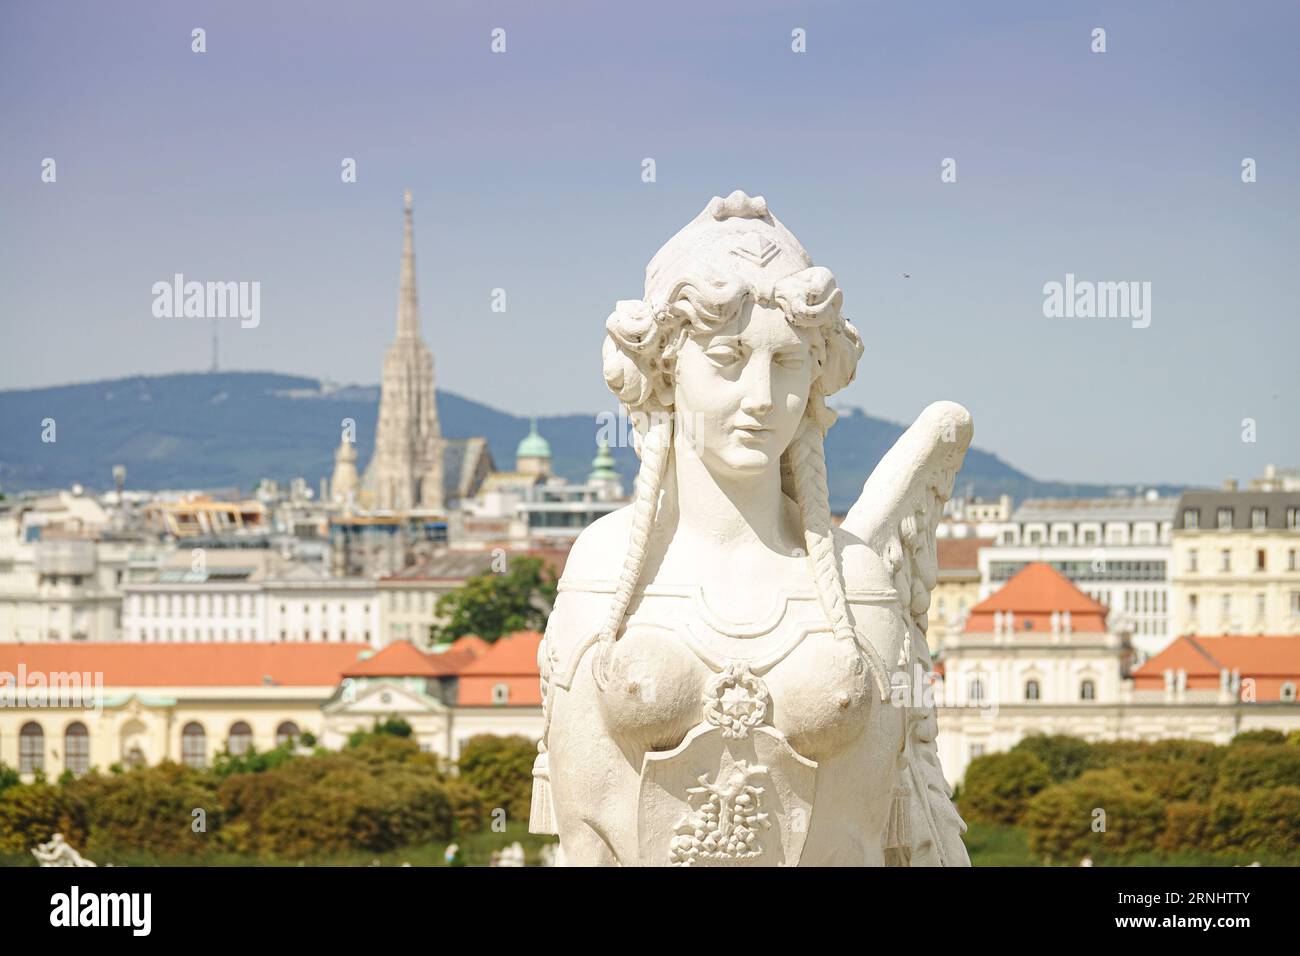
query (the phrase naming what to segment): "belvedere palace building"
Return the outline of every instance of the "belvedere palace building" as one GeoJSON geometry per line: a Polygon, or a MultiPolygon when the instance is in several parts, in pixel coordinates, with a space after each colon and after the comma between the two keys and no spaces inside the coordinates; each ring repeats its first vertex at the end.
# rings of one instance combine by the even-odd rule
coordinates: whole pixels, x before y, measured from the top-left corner
{"type": "Polygon", "coordinates": [[[933,695],[938,708],[938,745],[945,774],[954,782],[962,778],[970,761],[982,754],[1007,751],[1026,736],[1061,733],[1093,741],[1187,739],[1226,744],[1240,731],[1269,728],[1286,732],[1299,728],[1300,636],[1228,637],[1181,636],[1132,671],[1128,668],[1133,652],[1127,635],[1116,633],[1106,606],[1085,593],[1052,565],[1036,561],[1025,566],[992,596],[972,607],[961,634],[946,637],[933,695]]]}
{"type": "Polygon", "coordinates": [[[537,652],[542,634],[518,631],[490,643],[467,636],[436,652],[424,652],[403,641],[378,651],[362,643],[160,643],[0,644],[0,764],[17,770],[23,781],[122,767],[153,765],[165,759],[197,768],[208,766],[223,752],[238,756],[279,746],[340,748],[352,734],[394,717],[408,722],[421,749],[455,761],[467,740],[480,734],[521,735],[536,742],[543,727],[537,652]]]}

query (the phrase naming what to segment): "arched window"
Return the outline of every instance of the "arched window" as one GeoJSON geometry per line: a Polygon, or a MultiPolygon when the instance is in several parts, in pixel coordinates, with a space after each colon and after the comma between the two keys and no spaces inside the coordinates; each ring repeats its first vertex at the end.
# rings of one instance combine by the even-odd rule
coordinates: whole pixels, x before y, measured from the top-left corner
{"type": "Polygon", "coordinates": [[[1086,679],[1081,682],[1080,689],[1080,700],[1092,701],[1096,699],[1095,682],[1090,679],[1086,679]]]}
{"type": "Polygon", "coordinates": [[[283,746],[291,743],[298,738],[301,734],[299,727],[293,721],[284,721],[277,727],[276,734],[276,746],[283,746]]]}
{"type": "Polygon", "coordinates": [[[1280,688],[1280,700],[1284,702],[1295,702],[1297,697],[1297,688],[1295,683],[1291,682],[1284,682],[1280,688]]]}
{"type": "Polygon", "coordinates": [[[243,756],[248,752],[252,744],[252,732],[250,727],[246,722],[238,721],[231,727],[227,743],[227,751],[234,756],[243,756]]]}
{"type": "Polygon", "coordinates": [[[984,684],[981,678],[974,678],[969,683],[969,698],[971,703],[979,703],[983,701],[985,696],[985,691],[984,684]]]}
{"type": "Polygon", "coordinates": [[[87,727],[82,722],[75,722],[66,727],[64,744],[65,768],[75,774],[83,774],[89,770],[89,737],[87,727]]]}
{"type": "Polygon", "coordinates": [[[1036,701],[1040,699],[1040,685],[1038,680],[1034,679],[1029,679],[1025,685],[1025,699],[1031,701],[1036,701]]]}
{"type": "Polygon", "coordinates": [[[44,737],[43,730],[40,725],[34,722],[25,723],[20,731],[19,764],[19,772],[23,774],[31,774],[44,769],[44,737]]]}
{"type": "Polygon", "coordinates": [[[507,704],[509,700],[509,684],[502,683],[494,686],[492,692],[492,699],[494,704],[507,704]]]}
{"type": "Polygon", "coordinates": [[[182,734],[182,762],[187,766],[200,769],[206,766],[206,734],[202,725],[196,722],[190,722],[185,725],[182,734]]]}

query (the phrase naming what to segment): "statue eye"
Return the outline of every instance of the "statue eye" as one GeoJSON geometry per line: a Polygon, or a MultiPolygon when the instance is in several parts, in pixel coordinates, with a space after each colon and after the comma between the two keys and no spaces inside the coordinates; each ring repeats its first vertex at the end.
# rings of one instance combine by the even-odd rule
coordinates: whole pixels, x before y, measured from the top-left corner
{"type": "Polygon", "coordinates": [[[705,351],[705,355],[718,366],[728,366],[733,364],[741,358],[741,351],[735,345],[722,344],[710,348],[705,351]]]}
{"type": "Polygon", "coordinates": [[[795,352],[789,353],[782,353],[778,355],[776,361],[781,367],[792,370],[796,370],[801,369],[804,365],[804,357],[801,353],[795,352]]]}

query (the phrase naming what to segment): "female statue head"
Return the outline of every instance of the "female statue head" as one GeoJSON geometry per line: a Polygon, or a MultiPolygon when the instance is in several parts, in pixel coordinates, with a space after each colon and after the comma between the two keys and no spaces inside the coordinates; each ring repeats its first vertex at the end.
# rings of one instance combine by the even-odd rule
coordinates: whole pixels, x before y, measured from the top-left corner
{"type": "Polygon", "coordinates": [[[831,535],[823,439],[835,417],[824,398],[852,382],[863,347],[857,331],[841,314],[842,295],[828,269],[816,267],[792,234],[769,213],[765,200],[736,191],[724,200],[715,196],[706,209],[659,250],[647,268],[644,299],[619,302],[606,324],[603,363],[605,381],[629,412],[636,429],[641,458],[628,553],[601,640],[605,648],[615,639],[642,568],[675,429],[679,429],[718,483],[740,482],[779,466],[782,488],[798,505],[815,587],[833,630],[841,636],[853,630],[845,609],[844,588],[831,535]]]}

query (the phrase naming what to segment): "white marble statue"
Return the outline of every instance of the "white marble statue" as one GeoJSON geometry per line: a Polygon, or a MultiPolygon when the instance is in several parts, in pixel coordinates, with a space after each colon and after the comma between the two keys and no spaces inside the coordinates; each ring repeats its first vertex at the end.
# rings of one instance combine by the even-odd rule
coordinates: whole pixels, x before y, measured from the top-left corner
{"type": "Polygon", "coordinates": [[[82,857],[73,847],[66,842],[60,833],[55,833],[47,843],[39,844],[31,851],[38,860],[41,867],[97,867],[95,863],[82,857]]]}
{"type": "Polygon", "coordinates": [[[633,503],[586,528],[571,551],[539,654],[547,724],[535,768],[531,828],[560,836],[559,862],[568,865],[969,865],[959,819],[937,760],[925,616],[937,572],[933,531],[973,433],[969,413],[951,402],[930,405],[876,468],[841,527],[830,520],[823,438],[836,417],[824,399],[852,382],[865,346],[841,313],[842,292],[759,199],[738,192],[714,200],[651,259],[643,299],[619,302],[606,324],[604,379],[632,417],[641,464],[633,503]]]}

